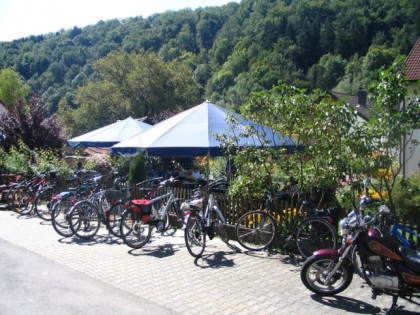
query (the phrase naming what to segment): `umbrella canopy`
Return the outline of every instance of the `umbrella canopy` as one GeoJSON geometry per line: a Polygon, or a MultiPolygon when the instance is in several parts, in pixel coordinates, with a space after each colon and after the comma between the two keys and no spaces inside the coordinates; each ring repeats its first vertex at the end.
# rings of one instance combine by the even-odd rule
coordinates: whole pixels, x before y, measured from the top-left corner
{"type": "MultiPolygon", "coordinates": [[[[187,110],[159,123],[142,133],[132,137],[115,145],[110,148],[110,153],[113,155],[136,154],[140,149],[145,149],[149,155],[156,156],[188,157],[209,155],[218,156],[223,154],[220,143],[217,139],[217,134],[226,134],[230,135],[237,134],[244,131],[245,126],[252,124],[260,129],[264,128],[265,140],[269,141],[269,145],[287,146],[292,145],[290,139],[281,137],[270,129],[259,126],[252,121],[246,120],[239,115],[230,112],[225,109],[207,101],[201,104],[187,110]],[[226,119],[228,115],[232,115],[236,117],[241,124],[237,129],[231,131],[231,126],[226,119]]],[[[255,137],[242,138],[239,146],[255,145],[259,146],[263,144],[255,137]]]]}
{"type": "Polygon", "coordinates": [[[67,140],[67,142],[70,146],[75,147],[79,146],[86,147],[109,147],[133,136],[137,135],[142,132],[152,127],[152,126],[148,124],[129,117],[127,119],[118,121],[114,123],[92,131],[74,138],[67,140]]]}

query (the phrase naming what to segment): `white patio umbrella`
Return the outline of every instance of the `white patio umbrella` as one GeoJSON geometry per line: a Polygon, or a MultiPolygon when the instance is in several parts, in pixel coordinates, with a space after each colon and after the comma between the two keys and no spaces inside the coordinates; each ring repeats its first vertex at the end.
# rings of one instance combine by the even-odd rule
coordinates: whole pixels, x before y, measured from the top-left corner
{"type": "Polygon", "coordinates": [[[152,127],[151,125],[135,119],[128,117],[127,119],[118,121],[114,123],[92,131],[74,138],[67,140],[67,142],[70,146],[75,147],[81,146],[84,147],[109,147],[133,136],[137,135],[146,130],[152,127]]]}
{"type": "MultiPolygon", "coordinates": [[[[216,138],[218,134],[237,134],[243,131],[246,126],[251,124],[260,130],[264,129],[265,141],[272,146],[292,146],[293,144],[290,138],[281,136],[270,129],[259,125],[212,103],[207,101],[201,104],[180,113],[155,125],[151,128],[139,134],[112,146],[110,150],[111,155],[133,155],[142,150],[146,150],[149,155],[154,156],[189,157],[210,155],[215,156],[223,155],[220,141],[216,138]],[[227,120],[228,115],[232,115],[236,117],[241,124],[237,129],[232,131],[231,126],[227,120]]],[[[247,138],[241,138],[239,146],[255,145],[259,146],[263,144],[257,137],[249,137],[247,138]]]]}

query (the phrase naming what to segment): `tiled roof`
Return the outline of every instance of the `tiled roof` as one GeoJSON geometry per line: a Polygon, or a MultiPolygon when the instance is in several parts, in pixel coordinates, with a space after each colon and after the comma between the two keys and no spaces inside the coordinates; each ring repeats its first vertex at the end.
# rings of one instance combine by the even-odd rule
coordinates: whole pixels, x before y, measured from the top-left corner
{"type": "Polygon", "coordinates": [[[329,91],[330,94],[335,98],[344,100],[344,101],[355,109],[360,117],[367,121],[369,119],[370,115],[369,111],[370,105],[369,101],[367,99],[367,95],[362,93],[366,93],[367,92],[360,91],[358,95],[353,95],[341,93],[339,92],[329,91]]]}
{"type": "Polygon", "coordinates": [[[409,81],[413,81],[420,80],[420,38],[419,38],[410,52],[406,60],[406,76],[409,81]]]}

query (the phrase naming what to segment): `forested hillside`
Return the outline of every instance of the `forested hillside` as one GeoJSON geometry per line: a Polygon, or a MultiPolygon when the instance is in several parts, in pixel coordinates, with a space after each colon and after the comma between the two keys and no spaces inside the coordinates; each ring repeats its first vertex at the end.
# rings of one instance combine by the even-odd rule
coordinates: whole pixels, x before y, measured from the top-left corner
{"type": "MultiPolygon", "coordinates": [[[[192,10],[171,11],[146,18],[134,17],[123,20],[101,21],[94,25],[26,38],[0,44],[0,69],[11,67],[26,80],[32,91],[46,98],[50,114],[57,111],[60,103],[76,109],[84,99],[78,94],[89,93],[86,85],[98,79],[94,62],[106,57],[110,53],[118,53],[110,58],[115,61],[120,53],[126,57],[134,53],[153,52],[165,62],[175,61],[189,67],[195,81],[199,84],[198,95],[187,87],[178,100],[184,108],[189,96],[193,102],[207,98],[221,105],[232,108],[240,106],[251,92],[268,89],[280,80],[288,84],[311,88],[333,89],[345,93],[356,93],[359,88],[365,88],[375,77],[377,69],[392,62],[397,55],[407,55],[420,34],[420,0],[243,0],[239,3],[233,3],[220,7],[211,7],[192,10]]],[[[125,100],[141,107],[136,114],[142,114],[141,104],[144,100],[131,97],[125,100]]],[[[180,65],[176,63],[171,69],[177,74],[180,65]]],[[[144,114],[157,114],[149,109],[144,114]]],[[[126,118],[127,111],[121,111],[124,116],[118,118],[126,118]]],[[[114,98],[110,103],[118,101],[114,98]]]]}

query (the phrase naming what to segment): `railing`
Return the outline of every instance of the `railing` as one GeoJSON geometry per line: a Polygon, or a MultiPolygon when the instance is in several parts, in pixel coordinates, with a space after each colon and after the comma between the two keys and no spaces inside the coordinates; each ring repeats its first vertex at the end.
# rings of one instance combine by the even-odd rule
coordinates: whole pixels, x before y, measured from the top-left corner
{"type": "MultiPolygon", "coordinates": [[[[420,234],[420,217],[415,217],[400,223],[410,229],[417,232],[417,234],[420,234]]],[[[413,244],[415,244],[417,249],[420,249],[420,238],[403,231],[401,231],[401,234],[413,244]]]]}
{"type": "MultiPolygon", "coordinates": [[[[251,198],[231,197],[226,194],[213,192],[213,194],[217,202],[218,207],[222,210],[228,224],[235,225],[240,216],[249,211],[261,208],[260,207],[260,203],[250,199],[251,198]]],[[[286,211],[286,215],[292,216],[293,214],[294,205],[287,200],[275,200],[273,206],[273,216],[279,216],[281,211],[286,211]]],[[[176,197],[182,200],[186,200],[190,199],[193,193],[193,189],[184,188],[182,187],[163,187],[160,192],[163,194],[169,191],[173,191],[176,197]]],[[[150,188],[148,187],[138,187],[133,190],[132,194],[133,198],[143,198],[141,188],[150,188]]]]}

